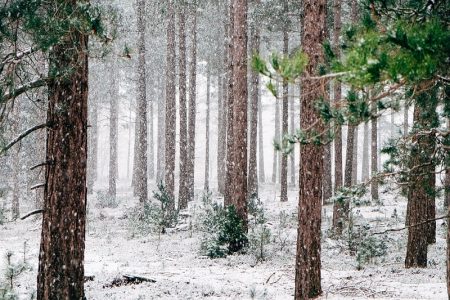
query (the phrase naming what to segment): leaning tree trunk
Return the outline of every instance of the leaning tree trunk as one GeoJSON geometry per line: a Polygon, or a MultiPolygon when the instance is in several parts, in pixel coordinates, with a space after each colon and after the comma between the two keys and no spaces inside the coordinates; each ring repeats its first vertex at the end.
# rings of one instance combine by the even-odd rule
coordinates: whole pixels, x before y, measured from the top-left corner
{"type": "MultiPolygon", "coordinates": [[[[297,242],[295,288],[295,299],[307,299],[316,297],[321,294],[321,259],[320,255],[321,245],[322,178],[323,174],[323,148],[310,143],[300,147],[300,176],[299,211],[298,218],[299,222],[297,242]]],[[[305,77],[316,75],[317,68],[324,60],[322,47],[325,37],[325,22],[326,0],[303,0],[304,19],[303,17],[302,43],[304,52],[308,55],[309,61],[305,71],[305,77]]],[[[315,131],[322,132],[325,128],[315,108],[315,101],[327,95],[324,94],[326,82],[322,80],[318,82],[302,78],[301,108],[301,128],[307,128],[316,123],[315,131]]]]}
{"type": "Polygon", "coordinates": [[[118,84],[120,81],[116,80],[119,74],[117,74],[118,68],[116,68],[116,62],[112,62],[110,73],[111,75],[111,85],[110,106],[110,120],[109,135],[110,141],[109,172],[109,182],[108,195],[114,199],[116,198],[116,182],[118,175],[118,162],[117,158],[118,154],[118,91],[119,89],[118,84]]]}
{"type": "Polygon", "coordinates": [[[197,13],[195,5],[190,11],[192,20],[191,21],[191,31],[190,35],[191,39],[191,54],[190,52],[191,59],[189,69],[189,113],[188,136],[188,173],[189,201],[195,200],[194,199],[195,171],[195,149],[196,145],[195,141],[196,125],[196,105],[197,97],[196,92],[197,78],[197,13]]]}
{"type": "MultiPolygon", "coordinates": [[[[72,71],[62,78],[52,78],[48,85],[48,109],[47,120],[52,127],[48,129],[47,140],[47,159],[45,195],[37,283],[37,300],[64,299],[85,300],[84,287],[84,258],[87,190],[86,185],[87,148],[88,56],[88,37],[76,30],[72,30],[59,44],[52,47],[49,54],[50,70],[59,70],[70,66],[72,71]]],[[[70,1],[68,5],[75,10],[75,6],[88,1],[70,1]]]]}
{"type": "Polygon", "coordinates": [[[188,173],[188,150],[188,131],[187,108],[186,70],[186,10],[184,5],[180,5],[179,15],[178,13],[179,33],[178,38],[179,48],[178,57],[179,61],[178,65],[179,75],[179,112],[180,120],[179,137],[180,141],[179,146],[180,163],[179,172],[179,185],[178,208],[183,209],[187,208],[188,198],[189,198],[188,173]]]}
{"type": "MultiPolygon", "coordinates": [[[[257,71],[252,70],[250,74],[251,93],[250,98],[250,117],[249,156],[248,183],[248,192],[249,196],[256,195],[258,194],[258,173],[257,166],[258,168],[257,152],[258,142],[257,144],[258,132],[258,119],[259,79],[259,75],[257,71]]],[[[260,30],[257,25],[253,25],[251,31],[251,49],[252,53],[259,53],[260,49],[260,30]]]]}
{"type": "Polygon", "coordinates": [[[145,40],[145,0],[139,0],[138,3],[137,13],[138,21],[137,19],[138,39],[138,86],[137,109],[136,113],[138,130],[137,143],[137,158],[138,166],[136,166],[136,192],[140,203],[144,203],[148,200],[147,155],[147,108],[146,85],[146,59],[145,55],[146,51],[145,40]]]}
{"type": "MultiPolygon", "coordinates": [[[[283,82],[282,109],[282,132],[281,141],[288,133],[288,129],[289,107],[288,108],[289,101],[289,84],[285,79],[283,82]]],[[[280,196],[280,201],[284,202],[288,201],[287,190],[288,172],[288,158],[287,154],[283,151],[279,154],[281,155],[280,178],[281,189],[280,196]]],[[[289,54],[289,37],[286,27],[283,32],[283,55],[287,57],[289,54]]],[[[285,13],[288,13],[287,1],[284,1],[285,9],[284,7],[285,13]]],[[[285,143],[282,140],[282,145],[285,143]]]]}
{"type": "Polygon", "coordinates": [[[175,143],[176,135],[176,89],[175,85],[176,78],[175,69],[176,71],[175,32],[175,19],[174,0],[169,0],[168,16],[167,31],[166,79],[165,124],[165,184],[167,192],[172,199],[174,198],[175,176],[175,153],[176,141],[175,143]]]}
{"type": "Polygon", "coordinates": [[[238,215],[241,219],[243,224],[244,230],[248,231],[247,205],[247,125],[248,94],[247,71],[247,17],[248,5],[247,0],[233,0],[233,9],[234,21],[232,42],[233,46],[232,57],[233,67],[232,69],[233,91],[233,151],[232,160],[233,170],[230,188],[232,191],[232,203],[235,207],[238,215]]]}

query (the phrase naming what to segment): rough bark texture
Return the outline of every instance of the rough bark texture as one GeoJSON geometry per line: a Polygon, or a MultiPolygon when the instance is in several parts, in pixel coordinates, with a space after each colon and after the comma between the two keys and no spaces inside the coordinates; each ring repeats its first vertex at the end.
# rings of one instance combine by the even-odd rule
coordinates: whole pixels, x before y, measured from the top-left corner
{"type": "Polygon", "coordinates": [[[175,141],[176,135],[176,97],[175,84],[176,76],[175,72],[176,68],[175,37],[175,13],[173,0],[169,0],[167,31],[167,49],[166,78],[165,125],[165,183],[166,189],[170,197],[174,198],[175,152],[176,145],[175,141]]]}
{"type": "Polygon", "coordinates": [[[232,42],[233,46],[232,56],[233,66],[232,70],[233,90],[233,152],[231,164],[234,166],[232,176],[230,188],[232,191],[232,203],[235,207],[238,215],[241,219],[243,223],[244,230],[247,231],[248,222],[247,217],[247,124],[248,93],[247,76],[247,15],[248,5],[247,0],[233,0],[233,9],[234,21],[232,42]]]}
{"type": "MultiPolygon", "coordinates": [[[[85,238],[86,204],[87,126],[88,74],[88,53],[87,49],[88,37],[74,30],[61,44],[53,46],[49,54],[51,68],[60,69],[70,66],[73,72],[63,79],[52,79],[48,85],[48,108],[47,121],[52,125],[47,134],[47,149],[46,159],[53,162],[46,167],[46,177],[45,196],[37,284],[37,300],[62,299],[81,300],[85,298],[84,291],[84,260],[85,238]]],[[[74,8],[78,3],[84,3],[88,1],[69,1],[74,8]]]]}
{"type": "MultiPolygon", "coordinates": [[[[284,202],[288,201],[287,193],[288,171],[288,157],[286,153],[281,152],[280,181],[281,186],[280,193],[280,201],[284,202]]],[[[283,84],[282,107],[282,132],[281,141],[284,136],[288,134],[288,129],[289,107],[288,108],[289,101],[289,96],[288,98],[289,90],[289,86],[287,81],[284,81],[283,84]]],[[[286,27],[283,32],[283,55],[288,57],[289,53],[289,37],[286,27]]],[[[284,8],[286,14],[288,11],[287,3],[288,2],[284,1],[284,8]]]]}
{"type": "Polygon", "coordinates": [[[349,124],[347,133],[346,158],[345,170],[344,179],[344,186],[349,188],[352,184],[353,167],[354,161],[353,162],[354,157],[354,153],[355,131],[355,126],[349,124]]]}
{"type": "MultiPolygon", "coordinates": [[[[312,144],[300,146],[300,167],[299,219],[296,260],[295,295],[295,299],[307,299],[316,297],[321,294],[321,259],[320,255],[322,192],[323,160],[323,148],[312,144]]],[[[305,71],[306,76],[315,75],[318,66],[324,59],[322,47],[325,36],[325,30],[326,0],[304,0],[303,5],[304,19],[303,17],[302,41],[303,49],[310,59],[305,71]]],[[[301,128],[306,128],[318,121],[316,131],[321,132],[325,126],[314,108],[314,102],[321,97],[325,96],[326,82],[309,81],[302,79],[301,108],[301,128]]]]}
{"type": "Polygon", "coordinates": [[[145,30],[145,0],[139,0],[138,3],[137,13],[138,45],[138,86],[137,109],[136,113],[138,130],[138,135],[136,140],[137,144],[137,158],[136,160],[138,164],[136,167],[136,193],[140,203],[147,202],[148,198],[147,167],[147,108],[146,85],[146,61],[145,30]]]}
{"type": "Polygon", "coordinates": [[[211,75],[210,64],[208,61],[207,78],[207,84],[206,107],[206,136],[205,141],[206,139],[205,148],[206,146],[205,153],[205,171],[204,190],[208,192],[210,188],[209,179],[210,157],[209,159],[210,147],[210,108],[211,86],[211,75]]]}
{"type": "Polygon", "coordinates": [[[227,126],[227,130],[226,137],[227,135],[226,146],[226,172],[224,206],[232,205],[231,185],[233,169],[233,163],[232,165],[233,157],[233,121],[234,123],[233,116],[234,113],[233,108],[233,100],[234,95],[233,90],[233,78],[232,74],[233,68],[233,48],[232,39],[234,27],[234,9],[233,11],[234,0],[230,0],[229,15],[229,21],[227,30],[228,36],[227,35],[228,47],[227,58],[228,62],[227,69],[227,98],[226,102],[227,120],[226,122],[227,126]]]}
{"type": "Polygon", "coordinates": [[[178,208],[183,209],[187,208],[189,194],[188,177],[188,150],[188,131],[187,108],[186,70],[187,69],[186,60],[186,11],[184,5],[180,5],[178,17],[179,33],[178,38],[179,48],[178,57],[179,61],[178,65],[179,79],[179,114],[180,118],[179,139],[180,170],[179,179],[179,185],[178,208]]]}
{"type": "MultiPolygon", "coordinates": [[[[249,159],[248,182],[248,190],[249,196],[256,195],[258,194],[258,163],[257,154],[258,140],[257,142],[258,134],[258,116],[259,84],[259,74],[252,69],[250,75],[251,75],[250,82],[251,86],[250,107],[250,122],[249,151],[249,159]]],[[[258,28],[258,24],[253,24],[251,31],[251,53],[259,53],[260,49],[260,29],[258,28]]]]}
{"type": "Polygon", "coordinates": [[[194,198],[194,186],[195,180],[194,176],[195,172],[195,140],[196,112],[196,101],[197,67],[197,14],[195,6],[190,10],[191,22],[191,29],[190,33],[191,41],[191,49],[190,57],[191,57],[189,69],[189,113],[188,136],[188,173],[189,201],[192,201],[194,198]]]}
{"type": "MultiPolygon", "coordinates": [[[[372,176],[378,173],[378,119],[374,118],[371,122],[371,172],[372,176]]],[[[373,203],[379,203],[378,184],[378,180],[371,180],[371,195],[373,203]]],[[[372,106],[373,113],[376,113],[377,107],[375,101],[372,106]]]]}
{"type": "Polygon", "coordinates": [[[116,79],[118,75],[117,73],[117,69],[115,66],[115,62],[112,62],[110,73],[111,75],[111,83],[110,106],[110,113],[109,118],[110,122],[109,135],[110,148],[109,167],[109,180],[108,195],[113,198],[116,198],[116,182],[118,175],[118,162],[117,158],[118,152],[118,88],[116,79]]]}

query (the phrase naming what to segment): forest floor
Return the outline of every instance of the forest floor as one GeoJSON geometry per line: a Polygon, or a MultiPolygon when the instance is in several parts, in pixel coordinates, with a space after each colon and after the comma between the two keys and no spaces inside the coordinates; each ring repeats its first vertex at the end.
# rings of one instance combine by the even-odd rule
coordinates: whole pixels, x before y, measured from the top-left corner
{"type": "MultiPolygon", "coordinates": [[[[180,230],[175,230],[163,235],[154,234],[146,235],[137,235],[130,219],[131,212],[137,204],[131,195],[130,188],[123,186],[119,187],[119,206],[115,208],[102,208],[96,205],[97,198],[93,196],[89,198],[85,267],[86,276],[94,276],[93,281],[86,281],[87,300],[114,299],[128,300],[145,299],[292,299],[294,291],[296,235],[298,191],[290,190],[288,203],[281,203],[275,194],[273,185],[265,185],[259,193],[266,212],[267,226],[271,231],[270,243],[265,246],[266,261],[257,261],[253,252],[214,259],[203,256],[199,251],[202,233],[191,226],[179,226],[180,230]],[[117,286],[111,286],[111,282],[125,274],[130,274],[150,278],[156,281],[117,286]]],[[[353,225],[352,236],[347,232],[341,240],[330,237],[332,206],[328,205],[323,208],[322,255],[322,275],[323,299],[446,299],[445,268],[445,224],[440,220],[437,224],[437,243],[429,247],[429,266],[425,269],[405,269],[403,265],[406,243],[406,231],[392,232],[382,235],[370,235],[391,228],[401,228],[404,223],[406,203],[404,199],[388,193],[380,193],[384,206],[362,205],[353,209],[353,225]],[[372,253],[366,261],[367,253],[372,253]]],[[[14,284],[20,299],[30,299],[35,292],[40,232],[40,217],[0,225],[0,280],[3,276],[6,265],[6,251],[13,251],[13,262],[25,259],[30,268],[15,279],[14,284]]],[[[202,202],[197,200],[191,204],[191,218],[195,218],[195,202],[202,202]]]]}

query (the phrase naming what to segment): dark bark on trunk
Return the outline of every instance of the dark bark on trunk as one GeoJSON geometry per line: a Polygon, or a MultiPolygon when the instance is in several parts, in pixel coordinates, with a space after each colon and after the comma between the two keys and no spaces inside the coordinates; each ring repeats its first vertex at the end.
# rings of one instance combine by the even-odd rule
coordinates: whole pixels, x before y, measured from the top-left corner
{"type": "MultiPolygon", "coordinates": [[[[46,159],[53,162],[46,167],[46,184],[44,192],[45,196],[37,284],[37,300],[62,299],[81,300],[85,298],[84,291],[84,265],[85,231],[87,190],[86,184],[87,146],[88,54],[87,48],[88,37],[74,30],[62,43],[53,47],[49,54],[50,64],[52,70],[71,67],[73,72],[63,79],[52,79],[48,85],[48,111],[47,120],[52,126],[48,130],[46,159]]],[[[74,6],[85,1],[71,1],[70,5],[74,6]]]]}
{"type": "Polygon", "coordinates": [[[232,43],[233,47],[232,56],[233,66],[232,70],[233,90],[233,152],[231,164],[233,165],[230,189],[232,189],[232,196],[231,194],[232,203],[235,207],[238,215],[241,219],[243,223],[244,230],[248,231],[247,206],[247,133],[248,119],[247,121],[248,97],[247,68],[247,17],[248,5],[247,0],[233,0],[233,9],[234,21],[232,43]]]}
{"type": "MultiPolygon", "coordinates": [[[[282,130],[281,141],[284,136],[288,134],[288,130],[289,106],[288,108],[289,100],[289,86],[287,81],[284,81],[283,84],[282,107],[282,130]]],[[[281,186],[280,193],[280,201],[284,202],[288,201],[287,192],[287,185],[288,177],[287,179],[288,171],[288,156],[281,151],[280,182],[281,186]]],[[[286,58],[289,54],[289,36],[286,28],[283,32],[283,54],[286,58]]],[[[284,1],[284,8],[286,15],[288,12],[288,8],[287,1],[284,1]]]]}
{"type": "Polygon", "coordinates": [[[208,62],[207,77],[207,86],[206,109],[206,136],[205,163],[205,171],[204,190],[209,192],[210,186],[209,174],[210,162],[210,113],[211,83],[211,77],[210,62],[208,62]]]}
{"type": "Polygon", "coordinates": [[[118,163],[117,159],[118,149],[118,85],[118,81],[115,81],[119,74],[115,73],[118,71],[115,65],[117,63],[113,62],[110,70],[111,78],[111,84],[110,107],[110,116],[109,114],[110,122],[109,134],[110,142],[109,173],[109,182],[108,195],[113,198],[116,198],[116,182],[118,175],[118,163]]]}
{"type": "MultiPolygon", "coordinates": [[[[321,259],[320,255],[322,196],[323,156],[323,148],[312,144],[300,146],[300,173],[299,212],[298,216],[299,220],[296,259],[295,299],[307,299],[316,297],[322,293],[321,282],[321,259]]],[[[315,75],[318,65],[324,62],[322,46],[325,36],[325,18],[326,0],[304,0],[303,5],[302,43],[304,52],[309,56],[309,62],[305,71],[305,75],[315,75]]],[[[324,125],[314,107],[314,103],[319,97],[324,97],[326,81],[309,81],[303,78],[302,83],[301,108],[301,128],[307,128],[317,121],[319,125],[314,129],[320,132],[324,129],[324,125]]]]}
{"type": "MultiPolygon", "coordinates": [[[[257,154],[258,140],[257,142],[258,134],[258,111],[259,89],[259,74],[251,69],[250,77],[251,84],[250,107],[250,117],[249,156],[248,185],[248,192],[249,196],[258,195],[258,163],[257,154]]],[[[254,24],[251,30],[251,51],[252,55],[255,53],[259,53],[260,49],[260,29],[258,28],[258,24],[254,24]]]]}
{"type": "Polygon", "coordinates": [[[196,112],[196,101],[197,67],[197,13],[195,5],[190,11],[191,21],[191,51],[190,55],[191,59],[189,69],[189,113],[188,136],[188,173],[189,201],[194,200],[195,172],[195,140],[196,112]]]}
{"type": "Polygon", "coordinates": [[[147,155],[147,113],[146,80],[146,64],[145,27],[145,0],[139,0],[138,5],[137,14],[138,18],[137,23],[138,35],[139,33],[138,42],[138,86],[137,109],[136,113],[138,130],[138,135],[136,140],[137,144],[137,160],[138,166],[136,166],[136,191],[140,203],[144,203],[148,200],[147,155]]]}
{"type": "Polygon", "coordinates": [[[165,121],[165,183],[166,189],[170,197],[174,198],[175,172],[176,123],[176,93],[175,89],[176,73],[175,32],[175,13],[173,0],[169,0],[167,34],[167,53],[166,74],[165,121]]]}
{"type": "Polygon", "coordinates": [[[347,133],[346,160],[345,168],[344,181],[344,186],[349,188],[352,184],[353,175],[354,153],[355,131],[355,126],[349,124],[347,133]]]}
{"type": "Polygon", "coordinates": [[[179,111],[180,120],[179,137],[180,141],[179,146],[180,164],[179,185],[178,208],[183,209],[187,208],[188,198],[189,198],[188,173],[188,136],[187,104],[186,72],[187,68],[186,61],[186,10],[184,5],[180,5],[180,8],[178,16],[179,32],[178,38],[179,48],[178,57],[179,61],[178,65],[179,79],[179,111]]]}
{"type": "Polygon", "coordinates": [[[352,169],[352,185],[356,185],[358,181],[358,149],[359,131],[359,127],[357,126],[356,125],[354,135],[353,150],[352,169]]]}
{"type": "Polygon", "coordinates": [[[366,182],[368,181],[370,176],[369,173],[370,173],[369,168],[369,123],[365,121],[364,126],[364,131],[363,136],[364,134],[363,141],[363,146],[362,167],[362,182],[366,182]]]}

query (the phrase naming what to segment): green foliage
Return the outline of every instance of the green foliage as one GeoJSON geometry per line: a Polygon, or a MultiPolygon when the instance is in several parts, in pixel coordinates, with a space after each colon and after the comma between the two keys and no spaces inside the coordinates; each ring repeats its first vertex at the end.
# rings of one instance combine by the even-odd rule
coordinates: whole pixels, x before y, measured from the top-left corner
{"type": "Polygon", "coordinates": [[[386,255],[387,251],[387,246],[385,242],[381,239],[377,238],[373,236],[369,236],[362,239],[359,243],[357,249],[357,254],[356,258],[357,262],[357,268],[358,270],[362,269],[365,264],[372,262],[374,258],[379,257],[386,255]]]}
{"type": "Polygon", "coordinates": [[[4,274],[3,279],[0,279],[0,300],[14,300],[18,299],[18,297],[14,290],[15,286],[14,281],[24,272],[30,268],[25,261],[16,263],[12,261],[13,252],[7,252],[6,257],[6,269],[4,274]]]}
{"type": "Polygon", "coordinates": [[[248,240],[243,228],[242,221],[238,215],[234,206],[233,205],[229,206],[225,209],[216,204],[209,204],[205,209],[205,214],[201,226],[204,233],[201,245],[201,251],[210,258],[215,258],[224,257],[229,254],[237,252],[244,248],[248,244],[248,240]]]}

